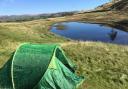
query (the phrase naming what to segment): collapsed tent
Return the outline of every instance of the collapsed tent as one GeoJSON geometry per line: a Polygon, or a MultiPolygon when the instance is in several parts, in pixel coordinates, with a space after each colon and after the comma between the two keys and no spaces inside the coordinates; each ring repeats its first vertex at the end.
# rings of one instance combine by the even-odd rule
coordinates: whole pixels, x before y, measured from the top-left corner
{"type": "Polygon", "coordinates": [[[0,89],[75,89],[81,84],[84,79],[83,77],[80,77],[75,74],[74,65],[70,61],[65,55],[62,49],[58,45],[54,44],[45,44],[41,45],[35,44],[29,44],[25,43],[27,44],[22,44],[16,51],[12,57],[7,63],[0,71],[0,89]]]}

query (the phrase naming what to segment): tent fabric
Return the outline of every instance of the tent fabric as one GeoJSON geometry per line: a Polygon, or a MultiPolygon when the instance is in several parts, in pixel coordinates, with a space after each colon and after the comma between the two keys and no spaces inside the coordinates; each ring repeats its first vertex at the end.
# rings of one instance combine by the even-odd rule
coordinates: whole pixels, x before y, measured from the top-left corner
{"type": "Polygon", "coordinates": [[[63,51],[59,45],[55,44],[30,44],[26,43],[19,46],[14,54],[10,60],[0,71],[0,89],[23,89],[76,89],[79,84],[84,80],[84,78],[76,75],[75,72],[74,65],[65,55],[63,51]]]}

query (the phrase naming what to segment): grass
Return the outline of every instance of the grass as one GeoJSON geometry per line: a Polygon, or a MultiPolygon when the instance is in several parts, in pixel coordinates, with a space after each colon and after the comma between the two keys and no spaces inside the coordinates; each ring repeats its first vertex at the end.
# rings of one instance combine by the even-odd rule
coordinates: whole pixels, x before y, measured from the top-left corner
{"type": "Polygon", "coordinates": [[[122,21],[122,20],[127,18],[127,16],[126,15],[122,16],[117,14],[109,15],[107,14],[113,14],[110,12],[106,12],[108,13],[102,12],[98,12],[94,13],[90,13],[80,14],[74,15],[70,17],[70,16],[55,18],[44,19],[31,21],[24,22],[0,23],[0,67],[1,69],[8,60],[12,53],[15,51],[19,44],[26,42],[37,43],[60,43],[68,56],[72,59],[72,61],[76,63],[78,67],[77,72],[79,74],[83,74],[81,75],[85,76],[86,80],[80,88],[81,89],[128,89],[128,46],[124,46],[112,44],[103,43],[99,42],[79,42],[66,39],[58,36],[54,34],[49,31],[50,27],[55,23],[65,21],[76,21],[106,23],[111,22],[112,24],[112,20],[116,21],[122,21]],[[119,18],[117,20],[116,16],[117,17],[119,18]]]}
{"type": "Polygon", "coordinates": [[[77,64],[78,68],[77,74],[83,74],[81,75],[85,76],[86,81],[84,83],[81,87],[80,89],[128,89],[128,59],[127,61],[128,55],[128,47],[119,46],[111,44],[100,43],[92,42],[81,42],[77,43],[72,43],[64,45],[63,48],[68,56],[77,64]]]}

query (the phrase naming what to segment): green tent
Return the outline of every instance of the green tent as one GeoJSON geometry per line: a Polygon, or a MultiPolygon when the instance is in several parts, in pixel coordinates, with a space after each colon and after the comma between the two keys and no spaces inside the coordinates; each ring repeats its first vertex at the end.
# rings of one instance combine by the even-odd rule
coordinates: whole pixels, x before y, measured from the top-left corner
{"type": "Polygon", "coordinates": [[[37,44],[29,44],[25,43],[27,44],[23,44],[20,46],[19,47],[11,58],[6,64],[0,71],[0,89],[75,89],[81,84],[84,79],[83,77],[80,77],[75,74],[74,65],[70,61],[65,55],[63,51],[60,47],[59,45],[53,44],[45,44],[41,45],[37,44]]]}

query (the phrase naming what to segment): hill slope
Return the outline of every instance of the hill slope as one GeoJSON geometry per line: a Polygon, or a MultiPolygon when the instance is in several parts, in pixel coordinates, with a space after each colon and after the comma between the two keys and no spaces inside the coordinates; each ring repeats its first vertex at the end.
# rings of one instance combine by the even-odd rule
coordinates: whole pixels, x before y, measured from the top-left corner
{"type": "Polygon", "coordinates": [[[124,11],[128,11],[128,0],[120,0],[118,1],[110,7],[113,9],[124,11]]]}
{"type": "Polygon", "coordinates": [[[113,0],[113,1],[100,6],[95,9],[99,10],[113,10],[124,11],[128,11],[128,0],[113,0]]]}

